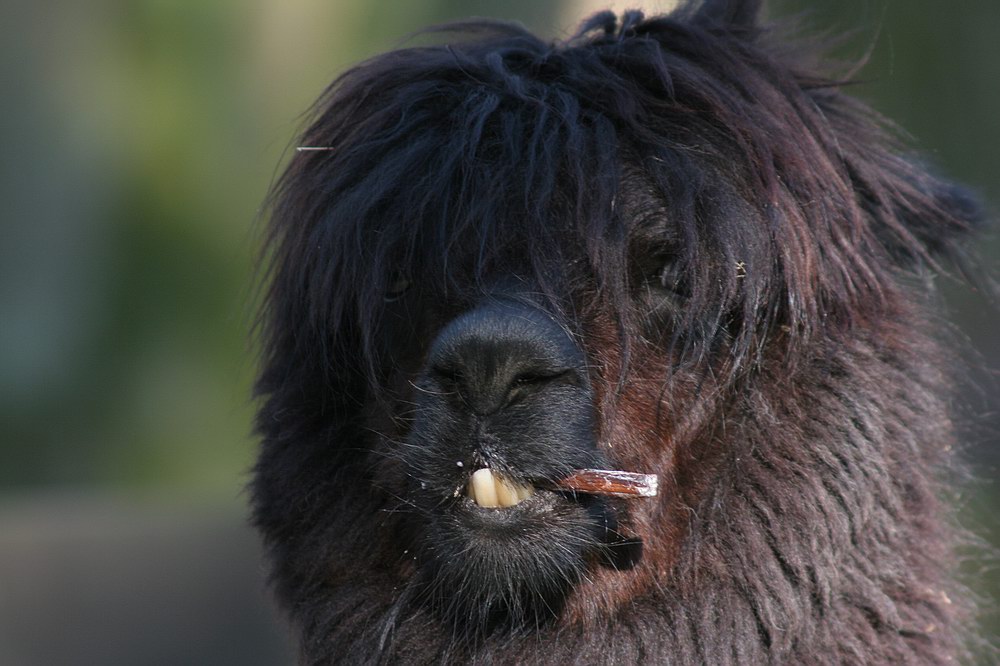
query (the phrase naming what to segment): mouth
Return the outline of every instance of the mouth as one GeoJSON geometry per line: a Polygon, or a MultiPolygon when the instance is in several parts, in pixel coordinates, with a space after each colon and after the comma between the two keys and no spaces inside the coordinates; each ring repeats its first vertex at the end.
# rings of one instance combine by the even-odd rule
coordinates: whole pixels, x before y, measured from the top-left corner
{"type": "MultiPolygon", "coordinates": [[[[547,485],[553,489],[576,494],[602,495],[629,498],[655,497],[658,492],[658,477],[654,474],[645,474],[613,470],[580,469],[567,476],[547,485]]],[[[536,489],[532,486],[511,481],[487,468],[480,468],[472,474],[465,489],[465,495],[477,505],[484,508],[508,508],[516,505],[534,495],[536,489]]]]}
{"type": "Polygon", "coordinates": [[[465,494],[473,503],[482,508],[506,509],[514,506],[534,495],[535,490],[532,486],[511,481],[487,468],[480,468],[473,473],[465,489],[465,494]]]}
{"type": "Polygon", "coordinates": [[[609,566],[621,570],[631,568],[641,555],[641,544],[635,539],[628,543],[618,533],[618,510],[608,502],[609,496],[640,496],[632,477],[648,482],[645,475],[582,468],[555,470],[533,469],[531,473],[512,473],[510,465],[480,466],[441,496],[442,484],[426,484],[417,501],[426,501],[427,520],[412,524],[419,549],[419,583],[427,605],[456,627],[475,632],[541,625],[557,616],[568,593],[591,566],[609,566]],[[614,482],[608,487],[607,476],[612,474],[614,482]]]}

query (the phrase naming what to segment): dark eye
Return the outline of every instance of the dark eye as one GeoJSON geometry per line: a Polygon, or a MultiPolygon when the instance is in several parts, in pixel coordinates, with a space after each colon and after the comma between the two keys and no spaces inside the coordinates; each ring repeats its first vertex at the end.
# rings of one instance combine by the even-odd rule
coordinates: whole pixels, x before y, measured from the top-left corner
{"type": "Polygon", "coordinates": [[[384,299],[387,302],[392,302],[398,299],[410,289],[412,282],[408,275],[404,273],[398,273],[393,276],[386,289],[384,299]]]}
{"type": "Polygon", "coordinates": [[[641,263],[640,268],[642,276],[641,281],[642,286],[647,292],[677,298],[686,298],[690,296],[690,289],[685,275],[675,256],[658,254],[645,258],[641,263]]]}
{"type": "Polygon", "coordinates": [[[656,284],[659,288],[675,297],[684,299],[690,297],[690,289],[687,279],[675,265],[667,265],[655,276],[656,284]]]}

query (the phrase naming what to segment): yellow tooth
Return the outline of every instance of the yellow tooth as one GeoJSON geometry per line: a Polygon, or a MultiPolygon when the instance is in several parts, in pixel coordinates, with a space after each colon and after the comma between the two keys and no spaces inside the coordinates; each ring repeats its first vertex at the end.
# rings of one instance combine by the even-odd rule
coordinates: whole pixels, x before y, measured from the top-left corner
{"type": "Polygon", "coordinates": [[[496,489],[499,506],[508,507],[517,504],[520,500],[516,487],[514,485],[502,478],[496,478],[496,489]]]}
{"type": "Polygon", "coordinates": [[[471,478],[472,494],[472,498],[480,507],[495,507],[499,506],[496,484],[492,472],[487,468],[482,468],[473,473],[471,478]]]}
{"type": "Polygon", "coordinates": [[[467,495],[479,506],[488,508],[509,507],[513,506],[533,495],[534,489],[528,485],[516,484],[496,475],[488,468],[481,468],[473,473],[469,480],[466,491],[467,495]]]}

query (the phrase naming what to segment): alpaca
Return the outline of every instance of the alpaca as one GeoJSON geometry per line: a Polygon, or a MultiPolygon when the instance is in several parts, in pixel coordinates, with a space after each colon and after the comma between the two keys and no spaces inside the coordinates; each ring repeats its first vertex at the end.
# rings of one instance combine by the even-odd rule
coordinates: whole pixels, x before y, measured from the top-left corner
{"type": "Polygon", "coordinates": [[[474,21],[443,28],[445,45],[405,48],[377,56],[343,74],[324,94],[272,198],[257,428],[263,441],[251,488],[254,521],[266,544],[273,588],[296,631],[302,663],[733,664],[942,663],[969,657],[972,605],[954,579],[954,547],[963,535],[951,525],[946,499],[954,435],[947,404],[951,381],[932,316],[934,271],[964,256],[962,246],[983,218],[972,196],[931,173],[866,105],[848,96],[822,59],[760,22],[756,0],[705,0],[660,16],[597,14],[568,40],[551,44],[508,22],[474,21]],[[629,498],[569,490],[557,483],[582,468],[656,474],[657,496],[629,498]]]}

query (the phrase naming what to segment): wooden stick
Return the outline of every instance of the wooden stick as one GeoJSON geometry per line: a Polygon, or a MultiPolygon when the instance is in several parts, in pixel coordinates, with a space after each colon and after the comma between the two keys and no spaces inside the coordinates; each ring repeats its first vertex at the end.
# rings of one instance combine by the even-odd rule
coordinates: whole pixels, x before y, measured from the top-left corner
{"type": "Polygon", "coordinates": [[[645,474],[628,472],[590,469],[579,469],[569,476],[555,482],[557,488],[586,494],[607,495],[622,497],[652,497],[657,495],[658,489],[658,477],[654,474],[645,474]]]}

